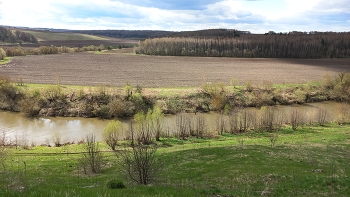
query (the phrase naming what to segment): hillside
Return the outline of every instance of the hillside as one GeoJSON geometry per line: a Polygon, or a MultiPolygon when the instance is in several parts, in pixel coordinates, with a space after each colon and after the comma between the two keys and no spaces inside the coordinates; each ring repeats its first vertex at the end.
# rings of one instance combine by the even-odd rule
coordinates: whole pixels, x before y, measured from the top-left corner
{"type": "Polygon", "coordinates": [[[84,34],[77,33],[61,32],[44,31],[32,30],[23,30],[24,32],[29,33],[35,36],[38,40],[39,41],[48,41],[67,40],[107,40],[106,38],[102,38],[102,37],[84,34]]]}
{"type": "Polygon", "coordinates": [[[8,29],[4,27],[0,26],[0,42],[2,42],[2,44],[13,43],[19,43],[26,42],[33,43],[37,43],[38,41],[36,37],[28,32],[20,31],[17,29],[8,29]]]}

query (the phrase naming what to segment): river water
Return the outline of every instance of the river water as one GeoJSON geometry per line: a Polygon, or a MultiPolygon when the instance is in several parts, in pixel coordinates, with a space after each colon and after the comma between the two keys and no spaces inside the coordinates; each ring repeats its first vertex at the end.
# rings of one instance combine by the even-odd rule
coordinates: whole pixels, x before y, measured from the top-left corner
{"type": "MultiPolygon", "coordinates": [[[[95,134],[97,141],[102,141],[102,132],[110,120],[103,120],[95,118],[63,117],[51,117],[29,118],[23,114],[3,111],[0,111],[0,141],[5,138],[6,142],[14,144],[15,140],[18,143],[25,143],[38,145],[45,144],[53,144],[54,137],[60,135],[61,143],[72,142],[76,143],[86,138],[87,135],[92,133],[95,134]]],[[[321,102],[319,103],[311,103],[299,105],[277,106],[273,107],[285,114],[289,114],[293,107],[306,111],[310,111],[318,109],[325,109],[327,112],[327,120],[330,121],[335,120],[339,104],[335,102],[321,102]]],[[[164,128],[165,132],[172,133],[174,132],[176,125],[176,115],[166,115],[164,121],[164,128]]],[[[216,113],[206,113],[202,114],[206,120],[207,130],[215,130],[215,124],[218,114],[216,113]]],[[[123,125],[127,130],[128,126],[127,121],[123,121],[123,125]]],[[[197,116],[194,114],[188,114],[191,116],[197,116]]],[[[255,108],[251,108],[251,110],[255,110],[255,108]]]]}

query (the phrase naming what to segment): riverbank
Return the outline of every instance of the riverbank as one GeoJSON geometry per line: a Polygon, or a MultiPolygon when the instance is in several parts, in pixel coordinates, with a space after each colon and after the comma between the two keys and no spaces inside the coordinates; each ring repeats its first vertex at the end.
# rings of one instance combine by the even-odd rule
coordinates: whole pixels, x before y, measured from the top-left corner
{"type": "Polygon", "coordinates": [[[204,83],[200,87],[176,88],[143,88],[140,86],[133,87],[127,84],[123,87],[99,86],[92,86],[88,87],[82,86],[54,85],[32,84],[24,84],[20,79],[15,83],[11,82],[10,78],[2,77],[0,89],[0,109],[5,110],[25,113],[29,116],[95,117],[106,119],[121,118],[131,117],[139,111],[145,111],[156,106],[160,107],[163,113],[168,114],[175,114],[181,112],[190,112],[194,113],[215,111],[228,113],[235,108],[256,107],[276,105],[282,105],[299,104],[326,101],[335,101],[348,102],[350,97],[350,74],[343,73],[338,76],[326,76],[319,82],[311,82],[304,84],[274,84],[267,82],[258,85],[249,80],[243,85],[236,85],[234,79],[229,86],[223,83],[204,83]]]}

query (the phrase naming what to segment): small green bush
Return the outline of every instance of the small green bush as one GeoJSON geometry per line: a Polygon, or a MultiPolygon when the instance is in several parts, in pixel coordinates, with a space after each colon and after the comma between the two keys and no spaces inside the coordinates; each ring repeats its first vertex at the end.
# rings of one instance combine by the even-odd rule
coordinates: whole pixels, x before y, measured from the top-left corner
{"type": "Polygon", "coordinates": [[[121,189],[126,188],[126,187],[122,181],[114,179],[110,180],[107,182],[107,188],[112,189],[121,189]]]}

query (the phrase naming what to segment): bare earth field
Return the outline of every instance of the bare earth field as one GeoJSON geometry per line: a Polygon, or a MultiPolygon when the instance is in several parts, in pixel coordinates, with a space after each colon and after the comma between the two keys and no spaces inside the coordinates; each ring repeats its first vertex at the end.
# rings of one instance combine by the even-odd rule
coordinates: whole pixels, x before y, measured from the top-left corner
{"type": "Polygon", "coordinates": [[[350,72],[350,59],[251,59],[200,57],[175,57],[153,56],[134,55],[130,53],[130,48],[123,53],[116,51],[107,54],[79,53],[75,53],[51,55],[29,56],[12,58],[10,63],[4,65],[0,65],[0,75],[10,75],[13,80],[22,78],[25,83],[37,83],[54,84],[59,81],[61,84],[82,85],[99,85],[124,86],[127,82],[134,86],[138,84],[144,87],[166,87],[197,86],[205,82],[224,82],[228,85],[232,78],[237,78],[242,85],[246,80],[251,80],[255,83],[261,83],[264,81],[270,81],[274,83],[303,83],[309,81],[318,81],[326,74],[335,75],[341,72],[350,72]]]}

